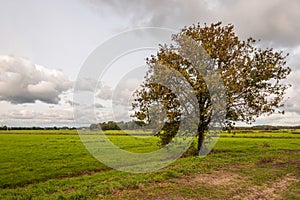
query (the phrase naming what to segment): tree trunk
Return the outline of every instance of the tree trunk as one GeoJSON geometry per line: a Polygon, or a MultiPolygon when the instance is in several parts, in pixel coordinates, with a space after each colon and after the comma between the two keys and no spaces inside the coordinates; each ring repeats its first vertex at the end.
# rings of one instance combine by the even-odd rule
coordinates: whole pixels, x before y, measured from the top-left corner
{"type": "Polygon", "coordinates": [[[204,132],[205,128],[203,126],[199,125],[198,128],[198,144],[197,149],[198,155],[199,153],[204,141],[204,132]]]}

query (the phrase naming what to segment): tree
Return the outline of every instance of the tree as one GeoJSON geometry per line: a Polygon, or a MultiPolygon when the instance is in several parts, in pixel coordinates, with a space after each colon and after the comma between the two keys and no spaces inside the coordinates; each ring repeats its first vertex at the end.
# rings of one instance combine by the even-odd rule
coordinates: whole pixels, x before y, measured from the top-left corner
{"type": "Polygon", "coordinates": [[[99,125],[97,124],[91,124],[89,128],[91,129],[89,130],[98,130],[99,129],[99,125]]]}
{"type": "Polygon", "coordinates": [[[141,88],[135,92],[136,97],[133,106],[135,113],[133,116],[142,121],[150,123],[152,119],[149,112],[149,108],[159,102],[165,110],[167,119],[161,131],[157,134],[161,139],[161,145],[167,145],[175,135],[180,123],[180,118],[181,106],[175,94],[169,89],[160,84],[151,83],[151,78],[157,74],[166,72],[154,69],[157,64],[166,66],[180,73],[188,82],[191,86],[197,98],[199,113],[199,122],[197,131],[198,143],[198,151],[201,149],[207,129],[212,117],[212,102],[207,85],[201,74],[196,70],[194,65],[180,53],[184,47],[181,38],[186,37],[190,38],[203,48],[210,57],[213,62],[213,67],[219,72],[226,90],[226,119],[225,123],[228,128],[232,127],[235,121],[240,121],[251,123],[259,116],[263,114],[267,115],[277,112],[285,113],[277,108],[282,107],[285,100],[284,95],[289,85],[282,83],[282,80],[288,76],[291,70],[286,64],[286,59],[288,55],[280,51],[276,51],[272,48],[268,48],[264,49],[257,47],[257,41],[251,37],[244,41],[239,39],[234,32],[234,26],[231,24],[223,26],[221,22],[205,25],[198,24],[183,28],[181,32],[172,36],[172,40],[175,44],[165,45],[160,45],[157,54],[152,56],[146,60],[149,69],[141,88]]]}

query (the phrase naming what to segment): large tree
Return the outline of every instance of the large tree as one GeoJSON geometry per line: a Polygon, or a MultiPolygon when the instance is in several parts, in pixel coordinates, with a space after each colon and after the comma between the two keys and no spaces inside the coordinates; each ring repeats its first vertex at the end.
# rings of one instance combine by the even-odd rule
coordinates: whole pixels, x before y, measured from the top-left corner
{"type": "Polygon", "coordinates": [[[161,139],[161,145],[167,145],[175,135],[180,124],[181,106],[176,95],[170,89],[161,84],[152,83],[152,77],[158,74],[167,73],[163,70],[156,70],[157,65],[163,65],[180,73],[188,82],[192,88],[197,99],[199,114],[198,131],[197,135],[198,139],[198,152],[203,144],[205,134],[212,117],[212,105],[211,94],[203,76],[195,67],[194,63],[182,56],[181,50],[187,47],[183,45],[182,38],[185,37],[190,38],[205,50],[213,64],[212,66],[217,70],[221,77],[226,91],[226,124],[230,126],[235,121],[241,121],[250,123],[263,114],[268,115],[278,111],[278,108],[282,107],[284,102],[284,95],[289,85],[282,83],[282,80],[286,78],[291,71],[289,67],[286,67],[286,57],[289,55],[271,48],[263,49],[259,48],[255,39],[249,38],[244,41],[239,39],[234,31],[234,26],[230,24],[223,26],[220,22],[202,26],[198,24],[183,28],[179,33],[172,36],[174,44],[166,45],[160,45],[158,52],[147,59],[148,71],[141,89],[136,91],[136,97],[133,107],[135,111],[134,117],[142,121],[150,123],[151,119],[150,107],[159,102],[165,110],[165,116],[167,120],[162,120],[164,125],[158,135],[161,139]]]}

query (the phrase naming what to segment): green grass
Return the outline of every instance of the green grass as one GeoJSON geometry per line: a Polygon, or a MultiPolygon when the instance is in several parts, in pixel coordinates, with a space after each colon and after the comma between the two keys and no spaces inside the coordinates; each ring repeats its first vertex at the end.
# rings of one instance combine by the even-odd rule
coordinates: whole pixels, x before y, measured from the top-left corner
{"type": "MultiPolygon", "coordinates": [[[[17,134],[36,135],[78,135],[78,131],[76,130],[0,130],[0,134],[17,134]]],[[[151,135],[152,133],[151,131],[137,130],[109,130],[105,131],[106,136],[107,135],[131,135],[140,136],[151,135]]],[[[80,129],[80,134],[95,134],[99,133],[99,131],[81,130],[80,129]]]]}
{"type": "MultiPolygon", "coordinates": [[[[200,186],[191,187],[187,185],[173,184],[171,180],[198,174],[208,174],[221,169],[229,170],[248,178],[248,183],[240,182],[240,190],[246,190],[248,184],[262,186],[266,183],[274,181],[288,173],[300,177],[299,171],[300,143],[300,134],[296,134],[281,132],[272,133],[268,134],[277,134],[277,138],[272,135],[261,137],[261,132],[249,133],[236,133],[233,138],[223,133],[211,154],[203,158],[193,157],[179,159],[170,166],[154,172],[142,174],[131,174],[110,169],[92,157],[81,142],[78,135],[71,131],[64,130],[64,132],[48,131],[36,131],[31,132],[27,131],[4,133],[0,134],[0,199],[82,199],[109,198],[113,199],[117,198],[116,191],[122,192],[121,197],[134,199],[140,196],[138,188],[143,188],[150,199],[161,192],[157,183],[163,183],[167,180],[164,193],[177,191],[179,195],[188,198],[194,198],[198,195],[210,194],[211,199],[217,199],[224,195],[230,197],[227,186],[220,187],[200,186]],[[246,138],[244,134],[252,134],[246,138]]],[[[114,131],[106,133],[110,140],[123,149],[134,152],[149,152],[157,149],[157,138],[151,136],[144,139],[140,137],[130,137],[114,131]]],[[[289,189],[281,195],[290,199],[299,197],[299,183],[293,183],[289,189]]]]}
{"type": "MultiPolygon", "coordinates": [[[[96,171],[107,170],[108,168],[92,157],[88,151],[85,148],[78,135],[53,135],[21,134],[0,134],[0,150],[1,154],[0,159],[0,188],[11,187],[48,179],[54,177],[73,176],[90,171],[96,171]]],[[[158,148],[157,144],[158,140],[157,138],[146,138],[148,139],[124,136],[109,136],[109,139],[123,149],[134,152],[149,152],[158,148]]]]}
{"type": "Polygon", "coordinates": [[[68,176],[81,173],[85,171],[89,171],[105,169],[106,167],[92,157],[82,144],[78,136],[74,135],[20,135],[14,134],[4,135],[3,133],[0,137],[0,150],[1,154],[0,161],[0,187],[11,187],[48,179],[61,176],[68,176]]]}
{"type": "MultiPolygon", "coordinates": [[[[271,138],[269,137],[276,138],[300,138],[300,130],[280,130],[268,131],[248,130],[234,130],[229,133],[227,132],[223,132],[220,137],[234,137],[239,138],[243,137],[246,138],[250,137],[255,138],[271,138]]],[[[17,134],[44,135],[76,135],[78,134],[77,130],[7,130],[0,130],[0,134],[17,134]]],[[[137,136],[150,135],[153,133],[151,131],[135,130],[127,130],[123,131],[119,130],[109,130],[104,132],[107,135],[133,135],[137,136]]],[[[96,134],[99,132],[97,131],[82,130],[79,132],[83,134],[86,133],[92,134],[96,134]]]]}
{"type": "Polygon", "coordinates": [[[249,131],[233,131],[229,133],[228,132],[224,132],[219,136],[223,137],[227,137],[244,138],[300,138],[300,134],[296,131],[289,130],[287,131],[265,131],[251,131],[247,130],[249,131]]]}
{"type": "Polygon", "coordinates": [[[76,135],[78,134],[77,130],[0,130],[0,134],[18,134],[35,135],[50,135],[76,135]]]}

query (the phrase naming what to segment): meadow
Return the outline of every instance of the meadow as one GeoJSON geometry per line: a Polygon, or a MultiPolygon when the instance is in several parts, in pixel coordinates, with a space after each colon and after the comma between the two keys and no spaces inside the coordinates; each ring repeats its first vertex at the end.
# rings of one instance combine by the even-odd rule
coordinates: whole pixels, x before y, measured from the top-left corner
{"type": "MultiPolygon", "coordinates": [[[[259,199],[300,199],[300,135],[298,130],[260,131],[237,131],[229,133],[222,133],[213,151],[207,156],[203,158],[195,157],[187,157],[179,159],[169,166],[154,172],[135,174],[118,171],[107,167],[95,159],[85,148],[75,130],[40,130],[26,131],[22,130],[0,131],[0,199],[201,199],[259,199]]],[[[106,131],[108,138],[122,149],[134,152],[149,152],[158,149],[158,138],[149,136],[145,138],[139,136],[152,134],[148,132],[129,131],[130,135],[135,135],[140,137],[132,137],[121,131],[106,131]]]]}

